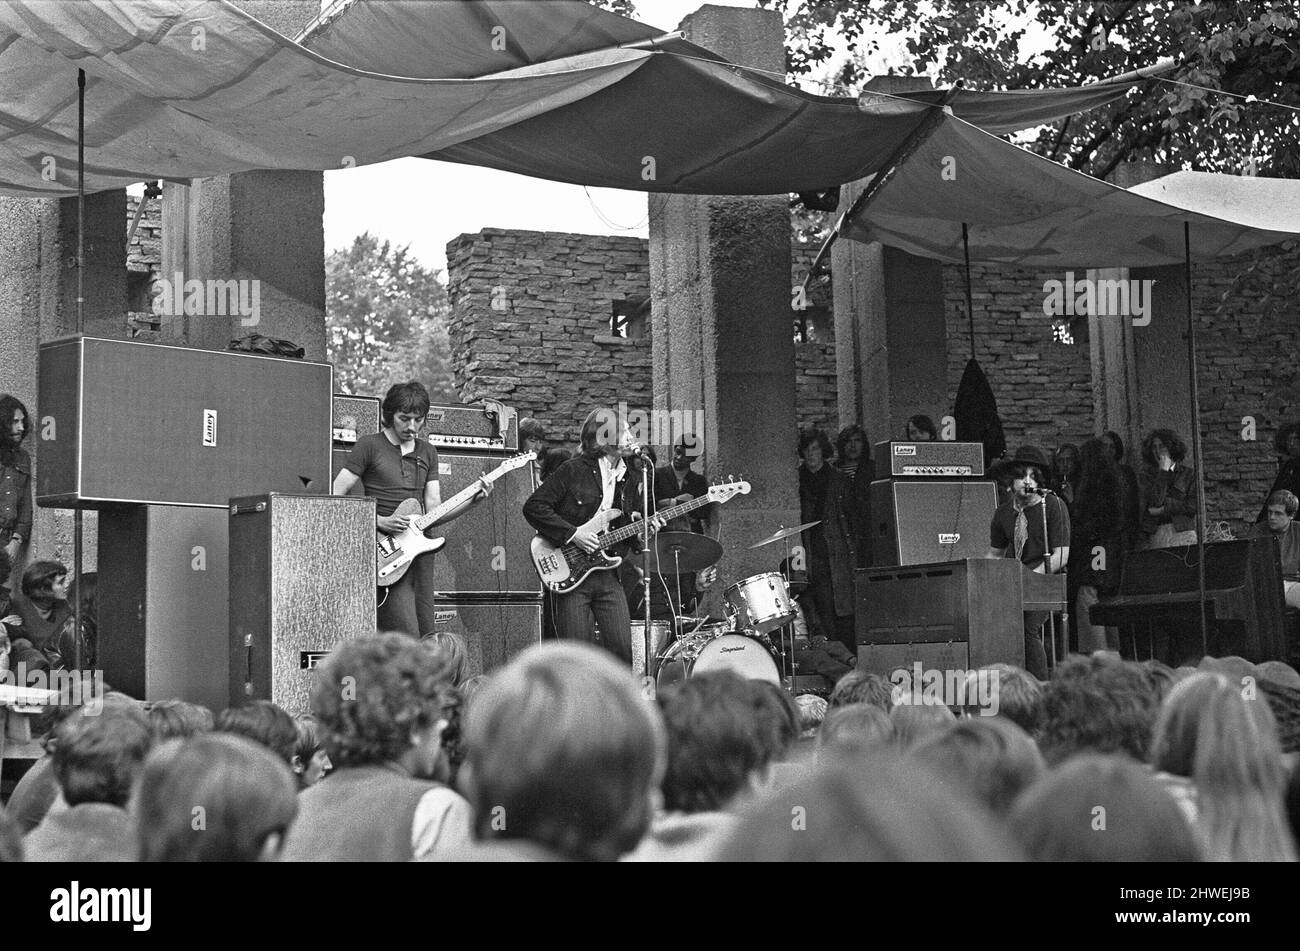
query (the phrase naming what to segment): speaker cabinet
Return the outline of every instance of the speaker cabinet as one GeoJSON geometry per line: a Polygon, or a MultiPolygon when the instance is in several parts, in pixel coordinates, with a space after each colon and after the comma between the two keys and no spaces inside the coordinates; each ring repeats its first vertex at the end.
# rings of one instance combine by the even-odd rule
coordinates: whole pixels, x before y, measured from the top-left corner
{"type": "MultiPolygon", "coordinates": [[[[530,556],[530,543],[535,533],[522,514],[523,505],[535,488],[532,465],[509,472],[495,482],[491,496],[471,508],[457,519],[434,530],[432,534],[445,536],[448,544],[435,555],[435,583],[438,591],[455,595],[535,597],[539,591],[539,581],[530,556]]],[[[439,450],[439,478],[441,495],[445,500],[514,454],[480,452],[468,453],[439,450]]]]}
{"type": "Polygon", "coordinates": [[[332,398],[332,437],[336,445],[352,445],[362,436],[378,433],[381,428],[381,400],[377,397],[362,397],[343,394],[334,394],[332,398]]]}
{"type": "Polygon", "coordinates": [[[451,598],[438,604],[435,620],[435,631],[457,633],[465,640],[467,647],[467,677],[490,672],[506,664],[518,654],[541,641],[542,602],[539,595],[528,598],[500,599],[451,598]]]}
{"type": "Polygon", "coordinates": [[[312,670],[340,641],[376,632],[375,543],[375,505],[373,500],[272,494],[231,500],[228,514],[230,559],[228,664],[232,705],[250,699],[269,699],[293,713],[308,710],[312,670]]]}
{"type": "Polygon", "coordinates": [[[228,704],[228,548],[226,512],[218,509],[152,506],[115,506],[99,512],[97,597],[100,663],[106,683],[135,697],[150,700],[178,698],[220,710],[228,704]]]}
{"type": "Polygon", "coordinates": [[[991,481],[919,481],[879,480],[870,485],[871,510],[873,521],[872,544],[873,564],[877,566],[924,564],[984,556],[989,548],[989,528],[997,503],[996,485],[991,481]]]}
{"type": "Polygon", "coordinates": [[[266,492],[328,494],[332,366],[298,360],[89,337],[73,337],[40,345],[38,387],[40,458],[36,479],[36,502],[47,507],[93,508],[117,502],[225,507],[231,497],[266,492]]]}

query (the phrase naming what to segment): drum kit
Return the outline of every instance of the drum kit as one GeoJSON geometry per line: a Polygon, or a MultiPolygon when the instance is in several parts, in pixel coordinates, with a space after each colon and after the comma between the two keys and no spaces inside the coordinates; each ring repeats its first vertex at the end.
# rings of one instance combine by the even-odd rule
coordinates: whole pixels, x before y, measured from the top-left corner
{"type": "MultiPolygon", "coordinates": [[[[647,670],[660,689],[699,674],[728,669],[748,679],[757,679],[788,686],[785,658],[794,656],[785,643],[774,644],[773,634],[782,642],[797,614],[786,577],[779,572],[767,572],[742,579],[724,589],[726,621],[717,622],[691,617],[677,617],[675,621],[652,621],[650,642],[654,662],[645,668],[636,657],[636,669],[647,670]]],[[[686,532],[660,532],[651,558],[652,570],[677,575],[702,571],[717,563],[723,552],[720,544],[707,536],[686,532]]],[[[751,550],[785,541],[789,566],[789,540],[820,523],[813,522],[781,530],[751,546],[751,550]]],[[[632,621],[632,640],[635,654],[644,654],[644,621],[632,621]]],[[[682,603],[679,589],[676,604],[682,603]]]]}

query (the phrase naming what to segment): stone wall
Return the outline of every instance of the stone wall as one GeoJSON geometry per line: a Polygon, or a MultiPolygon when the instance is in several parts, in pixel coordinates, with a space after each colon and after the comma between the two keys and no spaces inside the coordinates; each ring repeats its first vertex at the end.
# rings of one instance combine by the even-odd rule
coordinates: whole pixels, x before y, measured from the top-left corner
{"type": "MultiPolygon", "coordinates": [[[[597,407],[652,410],[650,334],[619,337],[611,335],[610,322],[615,303],[646,299],[649,295],[648,241],[638,238],[489,229],[461,235],[448,244],[448,290],[452,308],[449,330],[459,398],[468,403],[491,395],[517,408],[521,417],[533,416],[545,421],[556,444],[575,444],[584,414],[597,407]]],[[[809,297],[816,328],[815,340],[797,346],[799,425],[823,425],[833,430],[837,423],[833,325],[829,319],[830,285],[818,285],[809,297]]],[[[795,247],[792,282],[801,280],[817,248],[795,247]]]]}

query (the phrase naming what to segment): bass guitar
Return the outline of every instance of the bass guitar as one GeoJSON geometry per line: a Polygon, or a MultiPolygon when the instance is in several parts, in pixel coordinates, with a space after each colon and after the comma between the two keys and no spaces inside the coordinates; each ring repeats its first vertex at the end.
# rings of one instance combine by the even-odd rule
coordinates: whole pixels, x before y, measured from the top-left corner
{"type": "Polygon", "coordinates": [[[426,514],[420,515],[423,509],[420,499],[410,498],[403,501],[393,513],[397,516],[418,515],[402,532],[392,535],[377,533],[378,560],[377,567],[377,585],[387,588],[401,579],[415,557],[425,552],[436,551],[444,547],[446,541],[444,537],[430,538],[423,534],[429,527],[475,497],[486,484],[490,484],[508,473],[531,463],[536,457],[536,452],[529,451],[513,457],[457,493],[426,514]]]}
{"type": "MultiPolygon", "coordinates": [[[[607,532],[608,524],[622,514],[618,509],[612,509],[595,516],[580,528],[590,528],[602,534],[602,548],[589,553],[573,542],[557,546],[538,534],[531,543],[532,560],[543,584],[558,595],[573,591],[594,571],[613,569],[623,562],[622,557],[607,555],[603,549],[643,533],[643,524],[635,523],[607,532]]],[[[752,490],[749,483],[732,481],[711,486],[706,494],[698,498],[655,513],[668,521],[710,503],[725,503],[738,494],[747,494],[752,490]]]]}

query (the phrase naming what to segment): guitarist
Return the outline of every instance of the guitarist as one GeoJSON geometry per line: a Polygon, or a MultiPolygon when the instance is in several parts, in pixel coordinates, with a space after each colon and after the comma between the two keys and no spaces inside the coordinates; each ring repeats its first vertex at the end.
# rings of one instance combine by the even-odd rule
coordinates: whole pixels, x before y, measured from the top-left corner
{"type": "MultiPolygon", "coordinates": [[[[416,438],[426,419],[430,404],[428,392],[420,382],[412,381],[391,386],[382,402],[381,417],[384,425],[381,432],[359,438],[333,485],[333,494],[345,495],[360,481],[366,496],[376,499],[377,530],[390,535],[403,532],[415,516],[397,516],[392,513],[408,498],[421,499],[426,513],[441,503],[438,473],[438,453],[428,441],[416,438]]],[[[388,595],[378,610],[378,626],[381,631],[400,631],[415,637],[434,632],[435,611],[434,560],[432,551],[417,556],[403,577],[388,588],[388,595]]],[[[490,494],[491,486],[484,482],[481,494],[437,523],[453,520],[490,494]]]]}
{"type": "MultiPolygon", "coordinates": [[[[641,483],[645,469],[635,454],[631,437],[625,425],[620,433],[610,410],[594,410],[585,419],[580,434],[580,453],[555,469],[524,505],[523,515],[538,533],[555,545],[574,543],[589,553],[602,549],[598,533],[582,526],[599,513],[615,508],[624,514],[607,526],[610,530],[630,523],[633,513],[640,513],[642,496],[641,483]]],[[[597,625],[603,646],[630,665],[632,661],[630,617],[625,593],[614,570],[593,571],[575,590],[553,596],[557,638],[595,642],[597,625]]],[[[627,550],[612,553],[627,556],[627,550]]]]}

